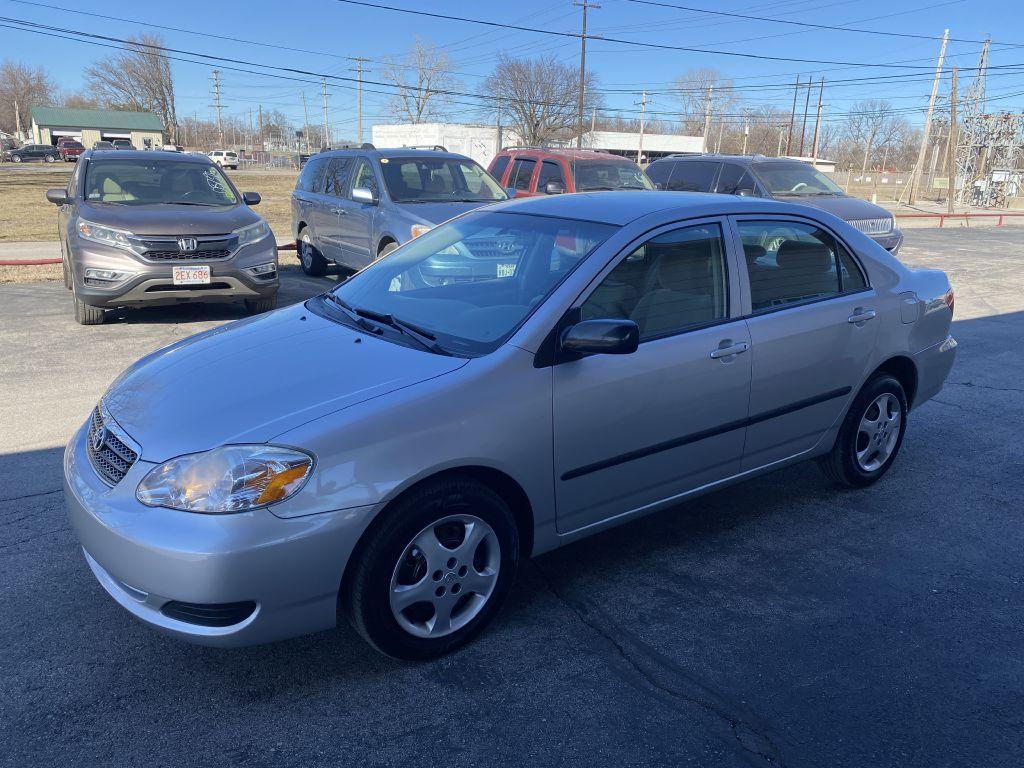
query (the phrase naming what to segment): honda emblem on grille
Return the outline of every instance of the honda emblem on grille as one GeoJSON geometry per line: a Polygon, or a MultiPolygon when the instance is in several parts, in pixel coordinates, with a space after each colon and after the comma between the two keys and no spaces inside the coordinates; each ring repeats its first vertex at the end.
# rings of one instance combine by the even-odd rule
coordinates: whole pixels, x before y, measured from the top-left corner
{"type": "Polygon", "coordinates": [[[103,446],[106,440],[107,432],[106,427],[101,427],[92,434],[91,441],[92,447],[94,451],[99,451],[103,446]]]}
{"type": "Polygon", "coordinates": [[[181,237],[176,240],[181,253],[192,253],[196,251],[198,247],[198,242],[196,238],[192,237],[181,237]]]}

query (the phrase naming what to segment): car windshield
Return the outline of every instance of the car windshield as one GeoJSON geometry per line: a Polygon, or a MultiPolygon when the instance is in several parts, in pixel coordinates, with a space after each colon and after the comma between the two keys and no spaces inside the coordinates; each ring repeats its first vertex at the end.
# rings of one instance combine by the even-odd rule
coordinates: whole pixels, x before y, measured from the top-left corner
{"type": "Polygon", "coordinates": [[[605,161],[579,160],[570,162],[577,192],[604,190],[652,190],[654,186],[638,166],[630,161],[605,161]]]}
{"type": "Polygon", "coordinates": [[[479,210],[439,226],[369,266],[335,289],[307,303],[312,311],[400,343],[426,347],[435,353],[469,357],[485,354],[499,347],[548,295],[595,248],[618,228],[611,225],[583,221],[479,210]]]}
{"type": "Polygon", "coordinates": [[[506,199],[506,195],[497,182],[481,167],[473,161],[448,158],[380,158],[381,170],[390,196],[395,203],[460,202],[492,202],[506,199]]]}
{"type": "Polygon", "coordinates": [[[63,148],[78,149],[84,149],[84,146],[80,143],[76,141],[68,141],[63,144],[63,148]]]}
{"type": "Polygon", "coordinates": [[[753,170],[771,194],[799,196],[844,195],[843,190],[822,173],[811,166],[800,162],[791,163],[754,163],[753,170]]]}
{"type": "Polygon", "coordinates": [[[133,160],[95,159],[88,165],[85,183],[85,197],[87,201],[123,205],[177,204],[205,206],[232,206],[238,203],[237,195],[220,169],[211,164],[165,160],[133,160]]]}

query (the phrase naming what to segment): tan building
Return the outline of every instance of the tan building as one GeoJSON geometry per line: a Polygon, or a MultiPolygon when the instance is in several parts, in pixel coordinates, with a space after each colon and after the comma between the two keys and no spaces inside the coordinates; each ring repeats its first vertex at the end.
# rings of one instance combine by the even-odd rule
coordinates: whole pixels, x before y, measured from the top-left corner
{"type": "Polygon", "coordinates": [[[31,134],[33,143],[55,145],[62,136],[72,138],[91,148],[96,141],[128,138],[137,149],[160,149],[163,144],[163,126],[159,117],[153,113],[78,109],[55,107],[32,107],[31,112],[31,134]]]}

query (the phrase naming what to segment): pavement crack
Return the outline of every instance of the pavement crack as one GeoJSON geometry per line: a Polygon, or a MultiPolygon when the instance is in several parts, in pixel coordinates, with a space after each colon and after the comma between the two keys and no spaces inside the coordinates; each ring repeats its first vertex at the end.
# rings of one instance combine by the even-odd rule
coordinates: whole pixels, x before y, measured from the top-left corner
{"type": "Polygon", "coordinates": [[[694,705],[723,721],[729,728],[733,738],[743,751],[773,766],[784,766],[779,750],[762,726],[756,726],[731,713],[722,696],[690,676],[669,659],[657,657],[662,655],[650,647],[645,649],[642,640],[630,636],[628,632],[616,627],[621,638],[607,629],[615,623],[598,608],[570,598],[559,590],[549,576],[536,562],[531,562],[548,591],[582,623],[605,641],[622,661],[649,687],[675,700],[694,705]],[[706,697],[682,690],[659,677],[657,667],[682,679],[692,687],[703,690],[706,697]],[[602,613],[601,622],[594,620],[590,613],[602,613]],[[633,651],[627,646],[636,646],[633,651]]]}
{"type": "Polygon", "coordinates": [[[0,503],[12,502],[26,499],[49,495],[62,492],[62,488],[54,490],[45,491],[8,498],[0,499],[0,503]]]}
{"type": "Polygon", "coordinates": [[[969,381],[965,382],[957,382],[947,382],[950,384],[972,388],[978,388],[996,391],[1024,393],[1024,388],[1008,387],[997,387],[988,385],[978,384],[969,381]]]}

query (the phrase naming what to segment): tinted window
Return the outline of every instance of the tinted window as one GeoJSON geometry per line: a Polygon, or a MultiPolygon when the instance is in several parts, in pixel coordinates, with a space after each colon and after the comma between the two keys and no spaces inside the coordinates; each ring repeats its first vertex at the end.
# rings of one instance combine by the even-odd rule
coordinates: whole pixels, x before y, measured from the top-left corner
{"type": "Polygon", "coordinates": [[[824,196],[844,195],[843,191],[825,175],[808,164],[797,161],[790,162],[765,162],[753,164],[752,168],[763,184],[773,194],[791,196],[824,196]]]}
{"type": "Polygon", "coordinates": [[[739,226],[750,280],[752,308],[755,312],[827,297],[838,294],[840,290],[839,271],[836,266],[836,243],[829,233],[812,225],[785,221],[740,221],[739,226]]]}
{"type": "Polygon", "coordinates": [[[756,195],[756,187],[752,176],[745,167],[732,163],[724,163],[714,191],[719,193],[736,195],[742,192],[752,195],[756,195]]]}
{"type": "Polygon", "coordinates": [[[508,183],[509,186],[519,190],[529,191],[530,187],[530,182],[536,162],[533,158],[517,158],[513,164],[508,183]]]}
{"type": "Polygon", "coordinates": [[[417,158],[381,158],[380,165],[386,186],[393,202],[423,202],[427,201],[446,202],[489,202],[505,199],[505,195],[500,186],[476,163],[467,159],[436,157],[417,158]]]}
{"type": "Polygon", "coordinates": [[[296,189],[303,191],[317,191],[317,183],[326,165],[326,160],[322,159],[310,159],[306,164],[299,176],[296,183],[296,189]]]}
{"type": "Polygon", "coordinates": [[[623,260],[594,291],[583,305],[583,319],[619,318],[631,319],[639,325],[641,340],[675,333],[727,317],[727,296],[723,238],[720,225],[712,224],[679,229],[658,236],[646,242],[623,260]]]}
{"type": "Polygon", "coordinates": [[[353,163],[352,158],[339,157],[329,159],[323,186],[324,194],[337,197],[345,196],[349,177],[353,163]]]}
{"type": "Polygon", "coordinates": [[[509,164],[510,156],[506,155],[500,155],[494,161],[490,172],[499,182],[502,181],[504,173],[509,164]]]}
{"type": "Polygon", "coordinates": [[[561,164],[555,161],[546,160],[542,162],[537,188],[538,192],[544,192],[548,183],[553,182],[560,184],[565,191],[565,180],[561,164]]]}
{"type": "Polygon", "coordinates": [[[653,185],[636,163],[627,160],[615,161],[576,160],[570,163],[577,192],[591,190],[654,189],[653,185]]]}
{"type": "Polygon", "coordinates": [[[652,182],[662,188],[664,188],[669,178],[673,166],[673,162],[655,162],[647,167],[646,174],[652,182]]]}
{"type": "Polygon", "coordinates": [[[710,192],[720,165],[720,163],[708,161],[683,161],[675,163],[666,190],[679,191],[710,192]]]}

